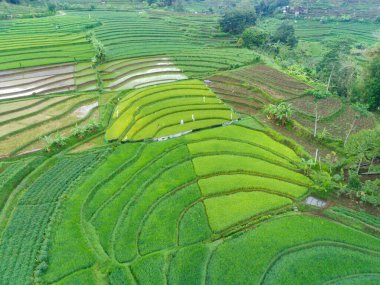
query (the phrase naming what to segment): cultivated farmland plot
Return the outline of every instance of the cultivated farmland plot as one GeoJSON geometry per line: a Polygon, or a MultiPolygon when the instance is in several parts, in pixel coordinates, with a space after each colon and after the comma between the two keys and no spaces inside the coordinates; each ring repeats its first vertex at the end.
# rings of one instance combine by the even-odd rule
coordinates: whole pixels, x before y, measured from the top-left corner
{"type": "MultiPolygon", "coordinates": [[[[68,0],[69,7],[79,10],[59,11],[56,16],[0,21],[0,166],[0,284],[105,284],[162,285],[235,284],[313,285],[328,284],[380,284],[380,224],[376,216],[326,202],[326,208],[317,210],[302,203],[321,184],[304,165],[314,161],[297,143],[264,126],[259,120],[263,106],[289,101],[295,110],[294,119],[307,128],[313,128],[314,101],[304,93],[313,87],[271,65],[252,50],[236,47],[237,38],[222,32],[218,26],[219,16],[210,13],[178,13],[166,8],[146,9],[145,5],[116,0],[99,2],[68,0]],[[65,143],[57,148],[47,147],[43,139],[66,137],[65,143]]],[[[374,118],[358,119],[356,111],[336,97],[320,101],[320,126],[341,137],[346,133],[343,125],[357,119],[354,131],[374,125],[374,118]]],[[[341,26],[347,34],[351,29],[343,23],[336,27],[298,21],[296,31],[303,41],[313,41],[322,34],[332,38],[341,26]]],[[[361,41],[373,42],[373,38],[359,22],[351,27],[361,41]]],[[[274,23],[259,22],[264,28],[273,29],[274,23]]]]}
{"type": "Polygon", "coordinates": [[[140,89],[127,93],[125,97],[121,98],[114,111],[112,116],[112,120],[106,132],[106,139],[110,141],[119,139],[123,141],[133,140],[136,141],[146,139],[158,138],[207,127],[223,124],[238,118],[235,114],[216,97],[201,81],[195,80],[183,80],[175,83],[161,84],[157,86],[140,89]]]}
{"type": "MultiPolygon", "coordinates": [[[[362,281],[378,279],[380,240],[362,232],[316,217],[300,214],[284,214],[271,218],[276,213],[284,213],[307,194],[311,181],[299,172],[298,165],[300,158],[295,150],[278,142],[262,129],[248,126],[255,125],[251,119],[242,124],[212,129],[163,142],[145,142],[121,145],[115,150],[91,173],[79,180],[75,190],[57,190],[51,199],[57,199],[63,193],[67,193],[61,212],[51,225],[39,222],[39,232],[48,231],[48,253],[49,259],[44,271],[34,270],[34,259],[23,260],[22,275],[16,274],[18,267],[8,267],[9,262],[20,264],[21,256],[15,256],[0,264],[7,269],[6,274],[1,276],[3,282],[20,282],[29,276],[47,283],[96,283],[95,274],[99,267],[107,265],[109,272],[106,278],[141,284],[182,284],[204,282],[208,284],[275,284],[291,282],[297,285],[302,280],[289,273],[289,266],[299,267],[312,262],[314,267],[300,273],[311,284],[320,284],[314,280],[332,280],[354,275],[362,281]],[[341,262],[343,267],[331,266],[329,271],[320,272],[321,258],[330,264],[341,262]],[[234,271],[226,270],[233,267],[234,271]]],[[[32,210],[38,206],[38,215],[47,220],[49,215],[56,216],[56,210],[41,210],[47,198],[37,194],[45,188],[37,179],[25,191],[24,198],[17,203],[17,212],[10,222],[2,238],[4,242],[0,249],[8,257],[10,250],[19,250],[44,262],[41,253],[45,251],[45,243],[26,243],[19,239],[8,242],[12,232],[22,225],[18,217],[27,210],[25,202],[34,194],[32,210]]],[[[99,152],[61,158],[40,178],[45,181],[67,179],[78,172],[77,168],[92,164],[99,158],[99,152]]],[[[29,227],[24,226],[25,238],[29,227]]],[[[42,239],[34,229],[37,240],[42,239]]]]}
{"type": "Polygon", "coordinates": [[[97,82],[96,75],[90,64],[65,64],[63,65],[57,65],[32,68],[5,70],[7,71],[0,71],[0,100],[24,97],[34,95],[82,90],[89,90],[97,88],[97,82]]]}

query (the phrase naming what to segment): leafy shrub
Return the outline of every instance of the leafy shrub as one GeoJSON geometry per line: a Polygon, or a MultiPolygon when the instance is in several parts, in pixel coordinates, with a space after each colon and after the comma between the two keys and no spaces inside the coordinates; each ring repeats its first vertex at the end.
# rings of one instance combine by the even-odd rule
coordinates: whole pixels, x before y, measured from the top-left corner
{"type": "Polygon", "coordinates": [[[264,113],[266,114],[268,119],[273,120],[279,121],[283,127],[287,122],[289,122],[294,111],[292,105],[286,102],[282,102],[277,105],[270,104],[264,109],[264,113]]]}
{"type": "Polygon", "coordinates": [[[45,136],[41,139],[46,143],[45,149],[48,153],[49,152],[54,148],[60,148],[66,145],[67,141],[67,137],[58,132],[54,135],[56,136],[51,135],[45,136]]]}
{"type": "Polygon", "coordinates": [[[245,29],[240,39],[239,40],[238,45],[244,47],[249,48],[260,47],[264,45],[269,39],[270,35],[265,31],[254,27],[250,27],[245,29]]]}

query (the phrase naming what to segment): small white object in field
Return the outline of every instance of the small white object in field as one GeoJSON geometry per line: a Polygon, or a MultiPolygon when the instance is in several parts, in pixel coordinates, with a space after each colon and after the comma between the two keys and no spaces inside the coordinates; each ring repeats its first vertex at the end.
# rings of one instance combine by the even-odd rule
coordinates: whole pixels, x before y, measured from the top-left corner
{"type": "Polygon", "coordinates": [[[309,205],[310,205],[321,208],[325,207],[327,203],[324,201],[311,196],[309,196],[305,201],[306,204],[309,205]]]}
{"type": "Polygon", "coordinates": [[[184,125],[184,121],[183,118],[180,122],[181,125],[184,125]]]}
{"type": "Polygon", "coordinates": [[[206,100],[205,96],[203,96],[203,102],[207,101],[206,100]]]}
{"type": "Polygon", "coordinates": [[[195,121],[195,117],[193,113],[192,116],[192,120],[195,121]]]}
{"type": "Polygon", "coordinates": [[[94,102],[94,103],[87,105],[82,106],[75,110],[74,113],[75,114],[77,118],[83,118],[87,116],[94,108],[98,107],[98,102],[94,102]]]}
{"type": "Polygon", "coordinates": [[[116,115],[118,119],[119,116],[119,110],[117,108],[117,114],[116,115]]]}

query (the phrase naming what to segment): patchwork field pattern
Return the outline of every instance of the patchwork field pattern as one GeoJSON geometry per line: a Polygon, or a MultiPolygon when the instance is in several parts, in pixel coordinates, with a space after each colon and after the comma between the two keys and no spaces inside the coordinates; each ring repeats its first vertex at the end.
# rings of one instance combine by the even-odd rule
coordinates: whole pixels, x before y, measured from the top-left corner
{"type": "Polygon", "coordinates": [[[130,60],[119,60],[108,63],[101,66],[102,80],[103,80],[104,88],[116,91],[121,90],[138,88],[181,80],[187,79],[187,76],[184,75],[179,68],[175,66],[169,58],[161,57],[149,57],[130,60]]]}
{"type": "Polygon", "coordinates": [[[63,17],[59,16],[29,19],[19,19],[2,23],[0,41],[2,44],[0,48],[0,70],[30,67],[61,63],[86,61],[90,62],[95,53],[93,46],[86,38],[86,31],[100,24],[100,23],[87,17],[79,16],[67,15],[63,17]]]}
{"type": "MultiPolygon", "coordinates": [[[[218,27],[218,15],[191,13],[175,13],[167,9],[141,9],[120,0],[91,2],[68,0],[86,10],[59,12],[53,17],[4,21],[0,26],[0,244],[0,284],[174,284],[289,284],[293,285],[348,284],[380,284],[380,223],[375,216],[341,207],[330,207],[317,212],[302,204],[315,185],[304,169],[310,156],[294,142],[267,128],[254,118],[264,106],[285,101],[291,103],[295,110],[293,118],[307,128],[312,129],[315,117],[315,101],[305,93],[311,86],[277,69],[266,65],[254,51],[236,47],[236,39],[221,32],[218,27]],[[71,136],[66,146],[58,150],[34,153],[47,146],[42,138],[55,135],[71,136]],[[111,11],[110,4],[117,5],[118,10],[111,11]],[[99,123],[99,127],[92,129],[92,123],[99,123]]],[[[374,117],[357,119],[357,112],[336,97],[319,101],[319,131],[324,128],[341,139],[352,123],[355,131],[374,124],[374,117]]],[[[301,20],[294,23],[301,43],[336,37],[337,28],[366,44],[373,43],[373,35],[360,22],[354,22],[351,29],[344,23],[332,24],[301,20]]],[[[268,23],[270,31],[277,27],[275,21],[268,23]]]]}
{"type": "Polygon", "coordinates": [[[187,80],[167,84],[135,90],[126,94],[119,102],[114,111],[111,122],[106,133],[106,139],[110,141],[120,139],[123,141],[132,140],[139,140],[153,138],[158,138],[178,134],[182,132],[199,129],[211,126],[223,124],[238,118],[233,112],[218,99],[212,91],[200,81],[196,80],[187,80]]]}
{"type": "Polygon", "coordinates": [[[288,75],[273,68],[269,67],[265,65],[253,65],[248,67],[236,70],[236,71],[229,75],[229,77],[239,80],[243,79],[258,87],[267,93],[275,99],[280,100],[285,100],[298,97],[302,95],[308,89],[311,87],[288,75]]]}
{"type": "Polygon", "coordinates": [[[313,267],[299,273],[311,284],[316,280],[329,281],[354,275],[361,280],[378,280],[380,239],[324,219],[303,214],[286,214],[271,218],[272,214],[289,211],[294,201],[299,201],[307,194],[311,181],[296,168],[301,158],[290,148],[276,141],[263,130],[248,127],[254,121],[248,120],[243,124],[216,128],[161,142],[146,142],[120,145],[85,179],[79,179],[75,191],[69,191],[70,186],[58,187],[71,175],[78,172],[78,167],[93,165],[106,153],[88,151],[84,154],[64,157],[55,162],[41,177],[32,184],[18,203],[14,217],[10,220],[2,237],[8,246],[0,246],[2,256],[9,256],[1,281],[13,282],[25,280],[28,275],[41,282],[62,284],[96,282],[96,271],[107,263],[106,278],[112,284],[127,282],[134,284],[186,284],[190,283],[223,284],[276,284],[289,281],[295,284],[301,280],[287,273],[289,266],[300,268],[305,263],[313,263],[313,267]],[[38,202],[29,211],[35,211],[39,202],[51,208],[30,213],[52,223],[39,222],[39,232],[48,232],[45,238],[36,234],[37,243],[24,243],[21,237],[32,233],[28,226],[13,228],[20,223],[17,212],[26,210],[25,199],[38,202]],[[63,207],[58,203],[56,207],[63,209],[59,212],[38,198],[46,188],[41,181],[57,180],[57,186],[48,192],[57,199],[66,192],[63,207]],[[9,255],[12,249],[30,254],[30,258],[23,260],[22,275],[14,273],[21,260],[9,255]],[[331,266],[329,271],[324,271],[320,279],[313,279],[320,270],[318,261],[322,258],[333,264],[343,260],[341,266],[331,266]],[[20,232],[20,238],[8,242],[10,231],[20,232]],[[48,263],[40,265],[45,259],[48,255],[48,263]],[[10,261],[17,266],[8,266],[10,261]]]}
{"type": "Polygon", "coordinates": [[[174,61],[176,65],[180,67],[185,74],[192,78],[204,78],[221,71],[229,70],[251,64],[256,60],[256,55],[250,50],[242,48],[204,48],[199,50],[194,50],[171,54],[171,57],[174,61]]]}
{"type": "Polygon", "coordinates": [[[96,106],[84,114],[76,111],[80,108],[91,105],[97,102],[97,96],[88,94],[78,94],[80,95],[56,96],[45,96],[44,98],[16,100],[0,103],[0,138],[2,142],[0,146],[0,156],[6,156],[29,150],[39,149],[43,146],[42,137],[59,131],[63,134],[70,133],[72,127],[76,124],[80,124],[88,121],[90,117],[96,118],[98,115],[96,106]]]}
{"type": "Polygon", "coordinates": [[[70,156],[55,162],[50,162],[51,167],[49,168],[28,187],[24,189],[25,193],[19,200],[16,208],[12,214],[7,227],[2,233],[0,247],[0,270],[2,273],[0,279],[0,283],[6,284],[29,283],[33,280],[37,283],[43,267],[47,260],[46,252],[49,241],[50,233],[50,226],[53,222],[64,195],[81,175],[85,174],[86,169],[95,164],[101,157],[101,153],[94,152],[86,155],[70,156]],[[17,231],[17,238],[13,235],[17,231]],[[13,254],[17,252],[20,254],[13,254]]]}
{"type": "Polygon", "coordinates": [[[229,44],[225,34],[221,36],[217,29],[217,17],[197,15],[190,17],[179,16],[174,19],[167,12],[160,13],[141,11],[143,12],[92,12],[93,17],[104,23],[102,26],[98,27],[94,30],[96,37],[105,47],[108,61],[116,59],[169,54],[189,50],[202,48],[206,46],[219,46],[229,44]],[[215,24],[210,25],[210,21],[215,24]]]}
{"type": "Polygon", "coordinates": [[[273,99],[257,87],[249,80],[237,75],[237,70],[222,73],[212,76],[207,79],[208,85],[217,95],[220,98],[237,112],[252,115],[256,114],[256,113],[273,99]]]}
{"type": "Polygon", "coordinates": [[[41,67],[0,71],[0,100],[4,99],[19,98],[34,95],[72,91],[87,90],[92,90],[97,88],[97,78],[95,70],[92,68],[91,64],[81,63],[83,64],[70,64],[47,66],[41,67]]]}

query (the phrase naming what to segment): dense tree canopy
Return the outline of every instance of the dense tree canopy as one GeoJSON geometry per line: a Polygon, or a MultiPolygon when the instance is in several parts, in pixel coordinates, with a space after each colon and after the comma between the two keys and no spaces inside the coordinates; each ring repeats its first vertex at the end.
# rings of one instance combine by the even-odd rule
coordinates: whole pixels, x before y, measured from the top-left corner
{"type": "Polygon", "coordinates": [[[252,26],[256,23],[256,14],[254,10],[245,11],[241,10],[235,10],[233,11],[227,12],[222,18],[220,21],[220,26],[222,30],[222,31],[234,34],[239,34],[243,32],[247,27],[252,26]]]}
{"type": "Polygon", "coordinates": [[[291,23],[283,22],[277,29],[273,34],[271,39],[275,42],[279,42],[290,46],[293,47],[297,45],[298,41],[295,35],[295,31],[293,25],[289,24],[291,23]]]}
{"type": "Polygon", "coordinates": [[[375,56],[377,57],[372,58],[369,63],[366,69],[366,72],[364,76],[364,88],[365,88],[363,93],[365,102],[368,103],[370,110],[374,111],[380,109],[380,56],[375,56]]]}

